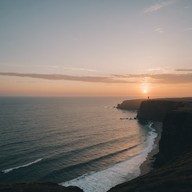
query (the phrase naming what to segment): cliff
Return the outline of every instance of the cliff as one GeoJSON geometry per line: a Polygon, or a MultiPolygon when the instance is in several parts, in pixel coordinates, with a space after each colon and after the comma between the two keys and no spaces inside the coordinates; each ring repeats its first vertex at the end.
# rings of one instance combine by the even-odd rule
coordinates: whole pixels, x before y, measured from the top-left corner
{"type": "Polygon", "coordinates": [[[148,120],[157,121],[163,121],[166,115],[172,111],[186,111],[191,109],[192,107],[192,98],[180,98],[170,99],[172,98],[166,99],[166,98],[164,99],[152,99],[143,101],[140,106],[138,112],[137,116],[140,121],[150,121],[148,120]]]}
{"type": "Polygon", "coordinates": [[[154,100],[144,101],[141,105],[138,114],[138,119],[142,121],[145,120],[158,120],[163,122],[163,129],[161,138],[159,144],[159,153],[155,156],[154,169],[148,173],[133,180],[119,185],[108,191],[111,192],[165,192],[190,192],[192,188],[192,142],[191,138],[192,134],[192,110],[191,99],[181,100],[154,100]]]}
{"type": "Polygon", "coordinates": [[[159,167],[169,161],[172,160],[186,151],[192,151],[192,111],[174,111],[168,114],[167,114],[163,122],[163,130],[161,139],[159,143],[159,151],[160,151],[156,156],[156,160],[154,165],[155,167],[159,167]]]}
{"type": "Polygon", "coordinates": [[[188,97],[190,98],[173,98],[153,99],[142,99],[126,100],[119,104],[117,106],[118,109],[129,110],[138,110],[138,112],[137,116],[140,121],[150,121],[148,120],[157,121],[163,121],[163,120],[168,113],[174,110],[186,110],[192,108],[192,98],[188,97]]]}
{"type": "Polygon", "coordinates": [[[143,101],[141,104],[140,108],[139,108],[137,116],[139,120],[144,120],[163,121],[164,117],[171,111],[177,108],[180,103],[175,102],[173,101],[155,100],[150,100],[146,101],[143,101]]]}
{"type": "Polygon", "coordinates": [[[122,103],[117,105],[118,110],[119,109],[132,110],[138,110],[140,106],[140,104],[145,100],[141,99],[135,99],[133,100],[126,100],[122,102],[122,103]]]}

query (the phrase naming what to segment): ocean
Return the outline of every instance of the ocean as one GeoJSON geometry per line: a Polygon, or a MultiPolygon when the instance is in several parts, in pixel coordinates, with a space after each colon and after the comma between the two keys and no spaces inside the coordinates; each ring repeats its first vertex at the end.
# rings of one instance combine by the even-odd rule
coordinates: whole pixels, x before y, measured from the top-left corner
{"type": "Polygon", "coordinates": [[[136,111],[117,110],[114,106],[128,98],[112,98],[102,97],[98,98],[90,97],[55,97],[51,98],[25,97],[0,97],[0,184],[31,182],[55,182],[65,186],[75,185],[81,188],[86,192],[105,192],[115,185],[134,178],[140,174],[139,167],[146,158],[148,153],[152,150],[157,133],[155,132],[152,122],[142,126],[134,117],[136,117],[136,111]]]}

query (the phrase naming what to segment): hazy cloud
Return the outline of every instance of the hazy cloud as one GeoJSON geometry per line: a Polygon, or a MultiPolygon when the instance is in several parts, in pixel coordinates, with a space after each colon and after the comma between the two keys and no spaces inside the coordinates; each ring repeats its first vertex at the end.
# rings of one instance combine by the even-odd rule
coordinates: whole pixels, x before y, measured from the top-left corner
{"type": "Polygon", "coordinates": [[[192,69],[176,69],[175,71],[185,72],[189,72],[192,71],[192,69]]]}
{"type": "Polygon", "coordinates": [[[117,79],[113,78],[115,77],[109,76],[74,76],[70,75],[52,74],[42,74],[24,73],[0,73],[1,76],[9,76],[22,77],[26,77],[39,79],[54,80],[64,80],[75,81],[88,82],[92,82],[109,83],[130,83],[124,79],[125,80],[117,79]]]}
{"type": "Polygon", "coordinates": [[[170,69],[172,68],[166,67],[161,68],[163,67],[158,67],[154,68],[147,69],[147,70],[151,75],[151,73],[154,74],[159,74],[170,73],[174,70],[170,69]]]}
{"type": "Polygon", "coordinates": [[[167,0],[169,1],[164,1],[160,3],[156,3],[156,4],[150,6],[144,10],[144,13],[151,13],[159,10],[172,4],[176,2],[178,0],[167,0]]]}
{"type": "Polygon", "coordinates": [[[64,69],[74,71],[80,71],[93,72],[97,72],[97,70],[93,69],[83,68],[69,67],[64,67],[64,69]]]}
{"type": "Polygon", "coordinates": [[[189,28],[185,28],[182,30],[187,32],[188,30],[189,32],[192,31],[192,27],[187,27],[189,28]]]}
{"type": "Polygon", "coordinates": [[[183,8],[188,9],[192,8],[190,7],[192,6],[186,6],[183,8]]]}
{"type": "MultiPolygon", "coordinates": [[[[182,73],[158,74],[128,74],[124,75],[114,74],[110,76],[73,76],[69,75],[53,74],[45,74],[15,73],[2,73],[1,71],[0,76],[5,76],[26,77],[39,79],[52,80],[59,80],[78,81],[82,82],[99,83],[142,83],[148,81],[146,82],[157,84],[155,83],[171,84],[188,83],[192,83],[192,73],[182,73]]],[[[186,71],[190,72],[192,69],[176,69],[176,71],[186,72],[186,71]]]]}
{"type": "Polygon", "coordinates": [[[154,80],[155,80],[156,83],[173,84],[191,83],[192,83],[192,73],[187,73],[189,74],[161,74],[151,75],[150,77],[154,80]]]}
{"type": "Polygon", "coordinates": [[[158,33],[164,33],[164,29],[159,27],[160,28],[155,28],[154,31],[158,33]]]}
{"type": "Polygon", "coordinates": [[[186,73],[184,74],[136,74],[118,75],[113,75],[115,76],[124,79],[136,78],[138,82],[142,82],[142,80],[148,80],[148,82],[152,83],[156,84],[154,83],[172,84],[188,83],[192,83],[192,73],[186,73]]]}

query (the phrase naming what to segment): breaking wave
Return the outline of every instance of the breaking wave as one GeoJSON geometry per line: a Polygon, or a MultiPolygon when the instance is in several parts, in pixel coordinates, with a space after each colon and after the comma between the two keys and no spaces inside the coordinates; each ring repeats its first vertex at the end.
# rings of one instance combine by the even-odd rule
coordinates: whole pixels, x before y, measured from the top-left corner
{"type": "Polygon", "coordinates": [[[37,163],[41,161],[43,159],[41,158],[39,159],[38,159],[32,162],[19,166],[18,166],[11,168],[3,170],[2,169],[3,174],[4,172],[5,174],[17,169],[27,167],[37,163]]]}
{"type": "Polygon", "coordinates": [[[144,150],[137,154],[129,158],[106,169],[95,172],[88,173],[81,176],[72,180],[61,183],[60,184],[64,186],[77,186],[84,190],[84,192],[105,192],[109,190],[111,188],[116,185],[132,179],[140,175],[140,166],[146,159],[148,154],[153,148],[154,143],[156,136],[157,138],[157,134],[155,131],[152,127],[152,123],[149,123],[148,126],[150,130],[149,134],[145,143],[147,146],[144,150]]]}

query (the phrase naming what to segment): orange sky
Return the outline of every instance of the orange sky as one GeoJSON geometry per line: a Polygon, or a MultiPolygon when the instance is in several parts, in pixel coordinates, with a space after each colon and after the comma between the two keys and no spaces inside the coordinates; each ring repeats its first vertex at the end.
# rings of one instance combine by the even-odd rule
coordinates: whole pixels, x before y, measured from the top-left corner
{"type": "Polygon", "coordinates": [[[0,78],[1,83],[2,81],[1,88],[1,96],[61,96],[114,96],[143,97],[147,97],[148,95],[151,97],[183,97],[192,95],[192,83],[170,84],[156,84],[148,82],[149,83],[102,83],[82,82],[59,80],[49,80],[19,77],[14,77],[4,76],[0,78]]]}
{"type": "Polygon", "coordinates": [[[192,56],[191,52],[192,48],[192,1],[184,0],[168,0],[160,1],[156,0],[112,1],[94,1],[86,0],[62,1],[58,0],[52,1],[31,1],[19,0],[17,1],[0,1],[0,86],[0,96],[116,96],[145,97],[149,95],[153,97],[183,97],[192,95],[192,56]]]}

